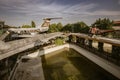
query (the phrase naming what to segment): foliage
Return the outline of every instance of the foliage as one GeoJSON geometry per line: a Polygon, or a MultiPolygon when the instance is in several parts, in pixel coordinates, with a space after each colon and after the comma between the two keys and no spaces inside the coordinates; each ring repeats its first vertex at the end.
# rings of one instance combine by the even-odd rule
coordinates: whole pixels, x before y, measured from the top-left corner
{"type": "Polygon", "coordinates": [[[55,24],[51,24],[48,31],[49,32],[53,33],[51,32],[57,32],[59,30],[56,28],[56,24],[54,23],[55,24]]]}
{"type": "Polygon", "coordinates": [[[112,29],[113,23],[114,22],[109,20],[111,19],[105,18],[103,19],[99,18],[99,19],[95,21],[96,22],[92,24],[92,26],[96,26],[97,28],[105,30],[112,29]]]}
{"type": "Polygon", "coordinates": [[[81,33],[86,33],[86,35],[89,31],[90,27],[87,26],[81,29],[81,33]]]}
{"type": "Polygon", "coordinates": [[[4,34],[3,33],[3,30],[0,30],[0,35],[4,34]]]}
{"type": "Polygon", "coordinates": [[[77,39],[75,35],[72,35],[72,42],[76,42],[77,39]]]}
{"type": "Polygon", "coordinates": [[[32,28],[35,28],[36,26],[35,22],[33,21],[31,21],[31,24],[32,28]]]}
{"type": "Polygon", "coordinates": [[[62,29],[62,31],[66,32],[70,32],[79,33],[79,32],[83,33],[87,33],[89,29],[89,27],[83,22],[75,22],[77,23],[69,24],[65,25],[62,29]]]}
{"type": "Polygon", "coordinates": [[[55,40],[55,44],[58,45],[62,45],[64,43],[64,39],[60,38],[58,38],[55,40]]]}
{"type": "Polygon", "coordinates": [[[79,32],[83,32],[84,28],[88,27],[87,26],[84,22],[78,22],[73,24],[74,31],[72,32],[78,33],[79,32]]]}
{"type": "Polygon", "coordinates": [[[59,30],[57,31],[61,31],[61,30],[63,27],[62,23],[58,23],[56,26],[56,28],[59,30]]]}
{"type": "Polygon", "coordinates": [[[61,30],[63,26],[61,23],[56,24],[56,23],[52,24],[51,24],[49,28],[48,32],[57,32],[61,31],[61,30]]]}
{"type": "Polygon", "coordinates": [[[72,32],[72,24],[66,24],[62,29],[63,32],[72,32]]]}
{"type": "Polygon", "coordinates": [[[29,25],[23,25],[22,28],[33,28],[29,25]]]}

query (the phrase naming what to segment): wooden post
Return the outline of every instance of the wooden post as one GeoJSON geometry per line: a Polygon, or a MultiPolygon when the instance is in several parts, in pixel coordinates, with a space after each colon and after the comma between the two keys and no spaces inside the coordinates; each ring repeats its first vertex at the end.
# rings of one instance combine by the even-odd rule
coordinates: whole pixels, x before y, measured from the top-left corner
{"type": "Polygon", "coordinates": [[[76,42],[78,45],[80,41],[78,40],[80,40],[79,37],[76,36],[76,42]]]}
{"type": "Polygon", "coordinates": [[[120,60],[120,46],[116,46],[112,45],[112,57],[116,59],[117,61],[120,60]]]}
{"type": "Polygon", "coordinates": [[[68,38],[68,42],[72,42],[72,35],[68,36],[69,40],[68,38]]]}
{"type": "Polygon", "coordinates": [[[98,42],[98,51],[103,52],[104,51],[103,48],[104,43],[100,42],[98,42]]]}
{"type": "Polygon", "coordinates": [[[80,45],[84,45],[84,40],[86,39],[82,38],[79,38],[80,45]]]}
{"type": "Polygon", "coordinates": [[[72,35],[72,42],[75,43],[76,43],[76,35],[72,35]]]}
{"type": "Polygon", "coordinates": [[[92,44],[93,40],[89,40],[89,47],[92,48],[92,44]]]}

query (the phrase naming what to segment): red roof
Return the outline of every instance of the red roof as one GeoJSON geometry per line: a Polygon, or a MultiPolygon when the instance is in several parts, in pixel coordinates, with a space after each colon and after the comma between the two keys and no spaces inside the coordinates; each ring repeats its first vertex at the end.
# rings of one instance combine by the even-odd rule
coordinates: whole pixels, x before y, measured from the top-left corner
{"type": "Polygon", "coordinates": [[[114,21],[114,24],[120,24],[120,21],[114,21]]]}

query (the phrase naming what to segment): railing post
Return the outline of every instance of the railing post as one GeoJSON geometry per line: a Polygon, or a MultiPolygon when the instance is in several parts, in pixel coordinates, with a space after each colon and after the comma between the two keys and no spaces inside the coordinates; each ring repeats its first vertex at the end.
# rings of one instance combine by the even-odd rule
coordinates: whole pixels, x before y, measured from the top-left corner
{"type": "Polygon", "coordinates": [[[70,35],[69,34],[68,39],[69,37],[68,42],[72,42],[72,35],[70,35]]]}
{"type": "Polygon", "coordinates": [[[79,37],[76,37],[76,43],[79,43],[80,41],[79,37]]]}
{"type": "Polygon", "coordinates": [[[89,40],[89,47],[92,48],[92,46],[93,40],[89,40]]]}
{"type": "Polygon", "coordinates": [[[72,42],[75,43],[76,43],[77,37],[76,39],[76,35],[72,35],[72,42]]]}
{"type": "Polygon", "coordinates": [[[118,62],[120,59],[120,46],[116,46],[112,45],[112,57],[116,59],[118,62]]]}
{"type": "Polygon", "coordinates": [[[103,48],[104,43],[100,42],[98,42],[98,51],[103,52],[104,51],[103,48]]]}
{"type": "Polygon", "coordinates": [[[80,39],[80,44],[83,45],[84,45],[84,40],[86,39],[82,38],[78,38],[80,39]]]}

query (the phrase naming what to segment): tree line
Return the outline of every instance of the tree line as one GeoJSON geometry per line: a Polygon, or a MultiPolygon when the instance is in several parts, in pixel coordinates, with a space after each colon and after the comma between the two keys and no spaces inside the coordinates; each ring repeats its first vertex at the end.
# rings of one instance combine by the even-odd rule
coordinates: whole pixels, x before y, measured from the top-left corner
{"type": "Polygon", "coordinates": [[[33,21],[31,21],[31,25],[23,25],[20,27],[25,28],[35,28],[36,26],[35,22],[33,21]]]}
{"type": "MultiPolygon", "coordinates": [[[[64,32],[68,32],[81,33],[86,33],[87,34],[88,33],[90,28],[94,26],[95,26],[100,29],[103,30],[111,30],[113,25],[114,25],[112,20],[108,19],[110,18],[106,18],[102,19],[101,18],[97,19],[93,24],[90,25],[92,26],[89,26],[84,22],[83,21],[74,23],[70,24],[72,23],[69,23],[65,25],[63,25],[63,24],[59,22],[60,23],[54,23],[49,26],[49,30],[48,31],[49,33],[56,32],[62,32],[60,31],[64,32]]],[[[35,28],[36,26],[35,22],[33,21],[31,21],[31,25],[23,25],[22,28],[35,28]]]]}
{"type": "Polygon", "coordinates": [[[49,31],[47,32],[56,32],[60,31],[64,32],[68,32],[81,33],[86,33],[87,34],[88,33],[90,28],[94,26],[95,26],[100,29],[103,30],[112,30],[113,23],[114,22],[109,19],[110,18],[105,18],[103,19],[100,18],[98,19],[92,24],[90,25],[92,26],[89,26],[84,22],[83,21],[70,24],[70,23],[67,24],[63,26],[62,23],[58,23],[58,24],[55,23],[50,25],[49,31]]]}

